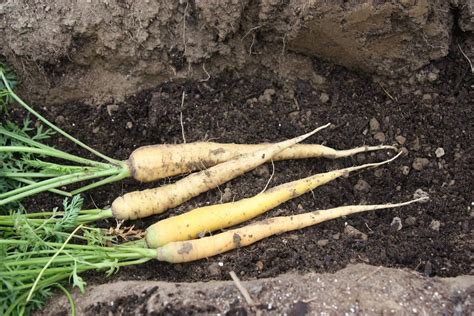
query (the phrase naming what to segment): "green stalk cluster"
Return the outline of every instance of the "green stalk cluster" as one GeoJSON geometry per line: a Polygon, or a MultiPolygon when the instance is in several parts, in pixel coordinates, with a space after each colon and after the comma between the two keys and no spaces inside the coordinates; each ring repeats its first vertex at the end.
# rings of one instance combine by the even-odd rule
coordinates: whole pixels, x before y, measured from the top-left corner
{"type": "MultiPolygon", "coordinates": [[[[120,267],[139,264],[143,263],[156,257],[156,250],[146,248],[138,246],[104,246],[104,241],[111,241],[109,237],[105,237],[100,229],[87,227],[80,225],[72,233],[68,235],[64,242],[51,242],[40,240],[33,241],[22,239],[0,239],[0,285],[0,315],[7,315],[27,314],[33,310],[41,307],[46,300],[52,295],[51,290],[55,285],[70,298],[70,294],[64,286],[69,280],[83,292],[86,284],[79,274],[89,270],[105,271],[108,276],[117,271],[120,267]],[[73,239],[86,240],[87,244],[74,244],[70,243],[73,239]]],[[[74,311],[73,303],[71,298],[71,303],[74,311]]]]}

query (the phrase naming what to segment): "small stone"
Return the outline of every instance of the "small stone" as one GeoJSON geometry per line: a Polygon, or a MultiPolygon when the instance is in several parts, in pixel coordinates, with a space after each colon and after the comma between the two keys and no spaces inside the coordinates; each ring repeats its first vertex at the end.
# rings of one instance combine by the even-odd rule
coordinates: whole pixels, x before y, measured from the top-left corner
{"type": "Polygon", "coordinates": [[[382,132],[378,132],[372,137],[382,143],[385,142],[386,138],[384,133],[382,132]]]}
{"type": "Polygon", "coordinates": [[[115,104],[109,104],[109,106],[108,104],[106,108],[107,110],[107,114],[108,112],[109,116],[112,116],[114,112],[116,112],[119,108],[119,106],[115,104]]]}
{"type": "Polygon", "coordinates": [[[422,98],[422,101],[428,103],[432,101],[432,96],[429,94],[424,94],[422,98]]]}
{"type": "Polygon", "coordinates": [[[441,224],[441,222],[437,220],[432,220],[430,224],[430,229],[434,230],[435,231],[439,231],[441,224]]]}
{"type": "Polygon", "coordinates": [[[399,135],[395,137],[395,139],[400,145],[404,145],[406,141],[406,138],[404,136],[400,135],[399,135]]]}
{"type": "Polygon", "coordinates": [[[97,134],[100,130],[100,127],[95,127],[92,131],[93,134],[97,134]]]}
{"type": "Polygon", "coordinates": [[[445,154],[445,152],[443,148],[442,147],[438,147],[435,151],[435,154],[437,158],[440,158],[444,156],[445,154]]]}
{"type": "Polygon", "coordinates": [[[339,240],[340,238],[340,233],[335,233],[337,234],[332,235],[332,238],[335,240],[339,240]]]}
{"type": "Polygon", "coordinates": [[[275,95],[275,90],[273,89],[265,89],[262,95],[260,97],[259,95],[258,101],[264,104],[268,105],[272,103],[273,95],[275,95]]]}
{"type": "MultiPolygon", "coordinates": [[[[413,197],[414,199],[418,199],[422,198],[429,197],[429,194],[425,191],[423,189],[419,188],[414,192],[413,197]]],[[[419,203],[425,203],[428,201],[422,201],[419,203]]]]}
{"type": "Polygon", "coordinates": [[[403,148],[400,148],[401,153],[402,151],[403,156],[407,156],[409,152],[409,150],[405,147],[401,147],[403,148]]]}
{"type": "Polygon", "coordinates": [[[360,179],[359,179],[355,185],[354,186],[355,191],[366,192],[370,191],[371,185],[364,180],[360,179]]]}
{"type": "Polygon", "coordinates": [[[326,239],[322,239],[317,241],[317,245],[322,247],[326,246],[329,242],[330,241],[326,239]]]}
{"type": "Polygon", "coordinates": [[[400,167],[400,169],[403,175],[405,175],[405,176],[409,174],[410,170],[410,167],[408,166],[404,166],[400,167]]]}
{"type": "Polygon", "coordinates": [[[269,178],[270,176],[270,171],[268,166],[266,165],[262,165],[255,169],[254,172],[257,176],[264,178],[269,178]]]}
{"type": "Polygon", "coordinates": [[[418,89],[418,90],[415,91],[414,94],[416,96],[422,95],[422,91],[418,89]]]}
{"type": "Polygon", "coordinates": [[[232,192],[230,188],[226,187],[224,190],[224,194],[223,192],[221,199],[222,203],[226,203],[232,201],[233,195],[232,197],[232,192]]]}
{"type": "Polygon", "coordinates": [[[416,217],[410,216],[405,219],[405,224],[408,226],[413,226],[415,225],[417,220],[416,217]]]}
{"type": "Polygon", "coordinates": [[[65,123],[65,117],[61,115],[60,115],[56,117],[55,122],[59,125],[61,125],[65,123]]]}
{"type": "Polygon", "coordinates": [[[348,236],[352,238],[366,240],[368,239],[368,236],[364,233],[358,230],[352,226],[351,225],[347,225],[344,230],[344,233],[348,236]]]}
{"type": "Polygon", "coordinates": [[[429,165],[430,162],[429,161],[427,158],[415,158],[413,163],[412,165],[413,169],[418,170],[416,171],[420,171],[422,170],[429,165]]]}
{"type": "Polygon", "coordinates": [[[372,118],[369,122],[369,127],[371,132],[376,132],[380,130],[380,124],[376,118],[372,118]]]}
{"type": "Polygon", "coordinates": [[[321,93],[320,97],[320,101],[323,103],[324,103],[328,102],[330,98],[328,94],[324,93],[321,93]]]}
{"type": "Polygon", "coordinates": [[[221,270],[218,264],[214,262],[215,263],[211,263],[208,267],[208,268],[210,275],[216,276],[220,274],[220,270],[221,270]]]}
{"type": "Polygon", "coordinates": [[[130,121],[126,123],[126,128],[128,129],[132,129],[133,127],[133,123],[130,121]]]}
{"type": "Polygon", "coordinates": [[[403,226],[402,223],[401,219],[398,217],[394,217],[392,220],[391,224],[389,225],[397,231],[401,230],[403,226]]]}
{"type": "Polygon", "coordinates": [[[430,74],[429,72],[427,76],[428,80],[428,81],[433,82],[435,82],[438,78],[438,74],[437,74],[434,72],[430,72],[430,74]]]}
{"type": "Polygon", "coordinates": [[[264,266],[263,262],[259,260],[259,261],[256,262],[256,268],[261,271],[263,270],[264,266]]]}

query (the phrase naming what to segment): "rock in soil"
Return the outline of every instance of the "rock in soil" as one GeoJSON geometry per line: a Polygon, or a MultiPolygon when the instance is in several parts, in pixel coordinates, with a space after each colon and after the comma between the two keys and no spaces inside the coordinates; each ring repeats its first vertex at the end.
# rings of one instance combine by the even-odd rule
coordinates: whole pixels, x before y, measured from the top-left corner
{"type": "MultiPolygon", "coordinates": [[[[416,199],[427,197],[429,197],[429,193],[420,188],[416,190],[413,195],[413,198],[416,199]]],[[[426,203],[429,201],[423,201],[419,203],[426,203]]]]}
{"type": "Polygon", "coordinates": [[[441,224],[441,222],[437,220],[432,220],[430,224],[430,228],[435,231],[439,231],[441,224]]]}
{"type": "Polygon", "coordinates": [[[347,225],[344,230],[344,233],[349,237],[356,239],[360,239],[364,240],[364,241],[368,239],[368,236],[364,233],[360,231],[354,227],[350,225],[347,225]]]}
{"type": "Polygon", "coordinates": [[[412,165],[413,169],[418,170],[416,171],[420,171],[422,170],[429,165],[430,161],[426,158],[415,158],[412,165]]]}
{"type": "Polygon", "coordinates": [[[392,220],[391,224],[390,225],[393,229],[397,231],[401,230],[403,226],[402,223],[401,219],[398,217],[394,217],[392,220]]]}
{"type": "Polygon", "coordinates": [[[442,147],[438,147],[435,152],[436,157],[439,158],[443,157],[445,154],[445,152],[443,148],[442,147]]]}
{"type": "Polygon", "coordinates": [[[355,185],[354,184],[354,189],[357,191],[362,192],[366,192],[370,191],[371,187],[369,183],[368,183],[364,180],[363,179],[359,179],[355,185]]]}

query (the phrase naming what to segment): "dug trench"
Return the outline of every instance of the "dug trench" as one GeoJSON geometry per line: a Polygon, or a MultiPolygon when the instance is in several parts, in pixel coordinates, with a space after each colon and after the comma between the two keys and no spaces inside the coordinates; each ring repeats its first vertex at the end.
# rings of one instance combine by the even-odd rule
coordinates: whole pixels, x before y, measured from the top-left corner
{"type": "MultiPolygon", "coordinates": [[[[62,106],[44,107],[34,104],[45,116],[81,140],[112,157],[124,159],[138,146],[159,143],[180,143],[206,140],[243,143],[274,142],[301,134],[328,122],[333,123],[333,127],[317,134],[307,141],[342,149],[364,145],[395,144],[406,153],[391,164],[340,179],[284,204],[258,219],[350,204],[398,202],[410,199],[416,192],[429,194],[430,202],[396,209],[365,213],[335,220],[302,230],[271,237],[256,244],[197,262],[175,265],[156,261],[122,269],[108,279],[100,272],[86,274],[86,280],[90,286],[112,281],[136,281],[199,282],[215,280],[229,280],[229,272],[234,270],[242,281],[273,277],[288,273],[334,273],[349,265],[362,263],[380,267],[404,268],[428,277],[453,277],[472,273],[473,222],[472,191],[473,78],[468,62],[454,42],[448,56],[413,73],[410,77],[398,80],[365,75],[314,58],[313,69],[325,78],[326,84],[316,88],[301,79],[292,86],[263,74],[258,77],[229,72],[206,81],[192,81],[181,83],[167,83],[132,96],[122,103],[93,106],[78,102],[62,106]],[[354,235],[347,232],[348,224],[361,232],[354,235]]],[[[337,160],[313,159],[277,162],[263,166],[162,215],[125,223],[143,229],[160,219],[200,206],[244,198],[260,192],[271,178],[269,187],[320,172],[386,158],[388,153],[378,153],[337,160]]],[[[128,180],[84,193],[88,206],[106,207],[120,194],[163,184],[177,179],[167,179],[158,183],[144,185],[128,180]]],[[[60,203],[60,198],[43,194],[24,203],[31,209],[50,209],[60,203]]],[[[145,306],[150,295],[121,296],[120,306],[145,306]]],[[[104,314],[120,311],[118,306],[97,304],[87,312],[104,314]]],[[[54,145],[71,152],[82,152],[64,140],[56,139],[54,145]]],[[[105,228],[116,225],[114,220],[98,223],[105,228]]],[[[223,308],[216,303],[209,312],[222,312],[223,308]]],[[[174,313],[193,312],[190,306],[185,310],[174,309],[174,313]]],[[[241,303],[236,303],[231,308],[238,313],[241,303]]],[[[18,117],[22,111],[15,111],[12,117],[18,117]]]]}

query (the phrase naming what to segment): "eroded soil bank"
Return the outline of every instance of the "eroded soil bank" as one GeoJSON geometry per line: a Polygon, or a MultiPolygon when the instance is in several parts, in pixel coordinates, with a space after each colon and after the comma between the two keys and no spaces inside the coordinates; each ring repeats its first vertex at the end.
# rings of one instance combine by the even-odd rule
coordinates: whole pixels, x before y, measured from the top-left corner
{"type": "MultiPolygon", "coordinates": [[[[400,315],[405,314],[418,315],[446,314],[467,315],[473,310],[474,276],[467,276],[452,278],[425,278],[413,272],[359,264],[350,266],[333,274],[284,274],[277,278],[254,280],[240,283],[246,288],[254,304],[250,306],[232,281],[221,281],[186,283],[148,282],[126,281],[100,285],[91,287],[85,295],[75,294],[78,315],[183,315],[206,314],[235,315],[252,315],[258,313],[265,315],[311,315],[320,314],[353,315],[400,315]]],[[[63,297],[49,305],[41,315],[63,315],[66,311],[67,301],[63,297]]]]}

